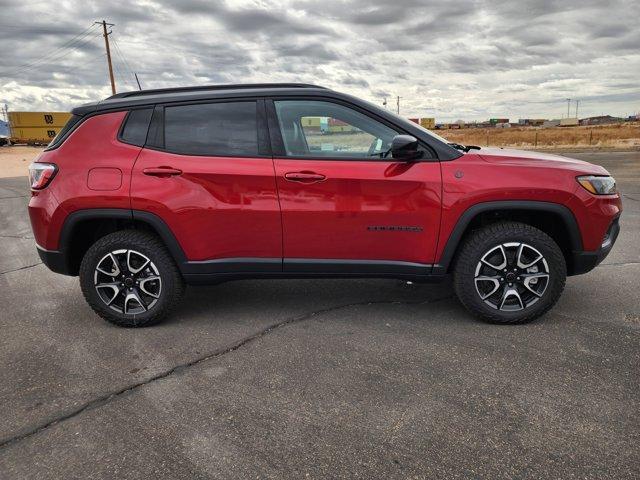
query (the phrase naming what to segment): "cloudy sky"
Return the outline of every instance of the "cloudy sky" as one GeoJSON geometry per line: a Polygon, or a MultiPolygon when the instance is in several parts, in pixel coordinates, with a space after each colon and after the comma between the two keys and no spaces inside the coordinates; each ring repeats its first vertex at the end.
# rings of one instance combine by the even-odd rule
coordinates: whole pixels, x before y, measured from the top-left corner
{"type": "Polygon", "coordinates": [[[386,96],[390,107],[395,108],[395,96],[400,95],[403,116],[435,116],[438,121],[485,119],[491,117],[529,118],[566,116],[567,98],[580,99],[579,116],[602,114],[627,115],[640,111],[640,0],[393,0],[247,0],[149,0],[109,1],[65,0],[0,0],[0,100],[12,110],[67,110],[73,106],[110,95],[101,29],[91,23],[104,18],[113,24],[112,47],[118,91],[135,89],[132,71],[137,72],[144,88],[222,83],[269,82],[307,82],[323,85],[381,103],[386,96]]]}

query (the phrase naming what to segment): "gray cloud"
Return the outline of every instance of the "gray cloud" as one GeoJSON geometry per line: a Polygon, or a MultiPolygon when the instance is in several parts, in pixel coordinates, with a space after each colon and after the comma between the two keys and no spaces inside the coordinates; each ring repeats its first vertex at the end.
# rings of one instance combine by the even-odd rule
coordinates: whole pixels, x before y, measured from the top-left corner
{"type": "Polygon", "coordinates": [[[424,0],[326,0],[322,2],[286,0],[133,0],[127,3],[69,0],[48,8],[18,0],[1,0],[0,37],[4,53],[0,58],[0,100],[12,109],[68,109],[77,104],[110,95],[101,30],[96,25],[78,37],[73,37],[103,18],[113,24],[113,56],[119,90],[135,89],[132,70],[138,73],[145,88],[210,83],[300,81],[320,84],[379,102],[402,96],[402,112],[409,116],[434,116],[443,120],[483,118],[493,115],[558,117],[566,108],[565,97],[580,98],[582,114],[601,113],[622,114],[640,110],[638,80],[640,69],[640,31],[636,24],[640,14],[640,3],[635,0],[463,0],[452,2],[424,0]]]}

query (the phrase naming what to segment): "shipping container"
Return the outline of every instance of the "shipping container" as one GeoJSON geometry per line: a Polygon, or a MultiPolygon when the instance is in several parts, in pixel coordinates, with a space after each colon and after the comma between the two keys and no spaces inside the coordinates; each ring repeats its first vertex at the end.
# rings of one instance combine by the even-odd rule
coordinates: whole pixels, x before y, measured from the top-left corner
{"type": "Polygon", "coordinates": [[[425,128],[428,129],[434,129],[435,127],[435,118],[421,118],[420,121],[420,125],[425,128]]]}
{"type": "Polygon", "coordinates": [[[10,132],[9,135],[11,143],[44,144],[48,144],[64,126],[72,115],[67,112],[8,112],[9,128],[10,132]]]}
{"type": "Polygon", "coordinates": [[[345,122],[334,118],[329,118],[328,123],[329,126],[344,126],[349,125],[345,122]]]}
{"type": "Polygon", "coordinates": [[[11,132],[10,139],[12,143],[22,143],[38,145],[44,145],[50,143],[53,138],[59,133],[63,126],[59,127],[19,127],[15,128],[11,127],[11,132]]]}
{"type": "Polygon", "coordinates": [[[303,127],[316,127],[320,128],[321,122],[321,118],[319,117],[302,117],[301,119],[301,123],[303,127]]]}
{"type": "Polygon", "coordinates": [[[578,126],[579,124],[578,118],[564,118],[560,120],[560,124],[558,124],[562,127],[567,126],[578,126]]]}
{"type": "Polygon", "coordinates": [[[63,127],[70,118],[71,114],[67,112],[8,112],[8,118],[9,124],[13,127],[46,127],[50,126],[55,127],[63,127]]]}

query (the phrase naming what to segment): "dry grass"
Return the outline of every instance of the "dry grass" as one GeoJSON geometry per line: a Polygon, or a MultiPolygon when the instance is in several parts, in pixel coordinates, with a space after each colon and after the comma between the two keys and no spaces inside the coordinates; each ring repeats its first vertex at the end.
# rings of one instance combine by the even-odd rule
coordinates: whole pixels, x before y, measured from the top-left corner
{"type": "Polygon", "coordinates": [[[537,128],[520,128],[516,127],[508,128],[465,129],[459,130],[437,130],[438,134],[453,142],[467,145],[492,146],[505,146],[523,148],[562,148],[581,147],[604,148],[640,148],[640,123],[621,124],[596,126],[537,128]]]}

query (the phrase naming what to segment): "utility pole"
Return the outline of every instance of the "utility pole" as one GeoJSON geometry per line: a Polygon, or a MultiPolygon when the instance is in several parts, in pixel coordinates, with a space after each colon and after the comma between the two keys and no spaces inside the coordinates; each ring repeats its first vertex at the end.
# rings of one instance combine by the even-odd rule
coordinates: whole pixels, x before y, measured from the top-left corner
{"type": "Polygon", "coordinates": [[[115,83],[111,58],[109,41],[108,37],[109,33],[107,31],[107,26],[114,26],[114,24],[107,23],[104,19],[102,22],[94,22],[94,23],[102,25],[103,29],[103,34],[105,41],[107,59],[111,86],[112,94],[116,93],[115,83]]]}
{"type": "Polygon", "coordinates": [[[137,73],[134,73],[135,78],[140,91],[142,90],[140,82],[138,78],[138,77],[137,73]]]}
{"type": "Polygon", "coordinates": [[[400,112],[400,101],[401,97],[399,96],[397,96],[397,113],[399,116],[400,112]]]}
{"type": "Polygon", "coordinates": [[[576,111],[575,115],[577,119],[578,117],[578,108],[580,100],[576,100],[576,104],[575,113],[576,111]]]}
{"type": "Polygon", "coordinates": [[[571,99],[569,98],[565,99],[567,100],[567,118],[571,117],[570,116],[570,105],[571,99]]]}

